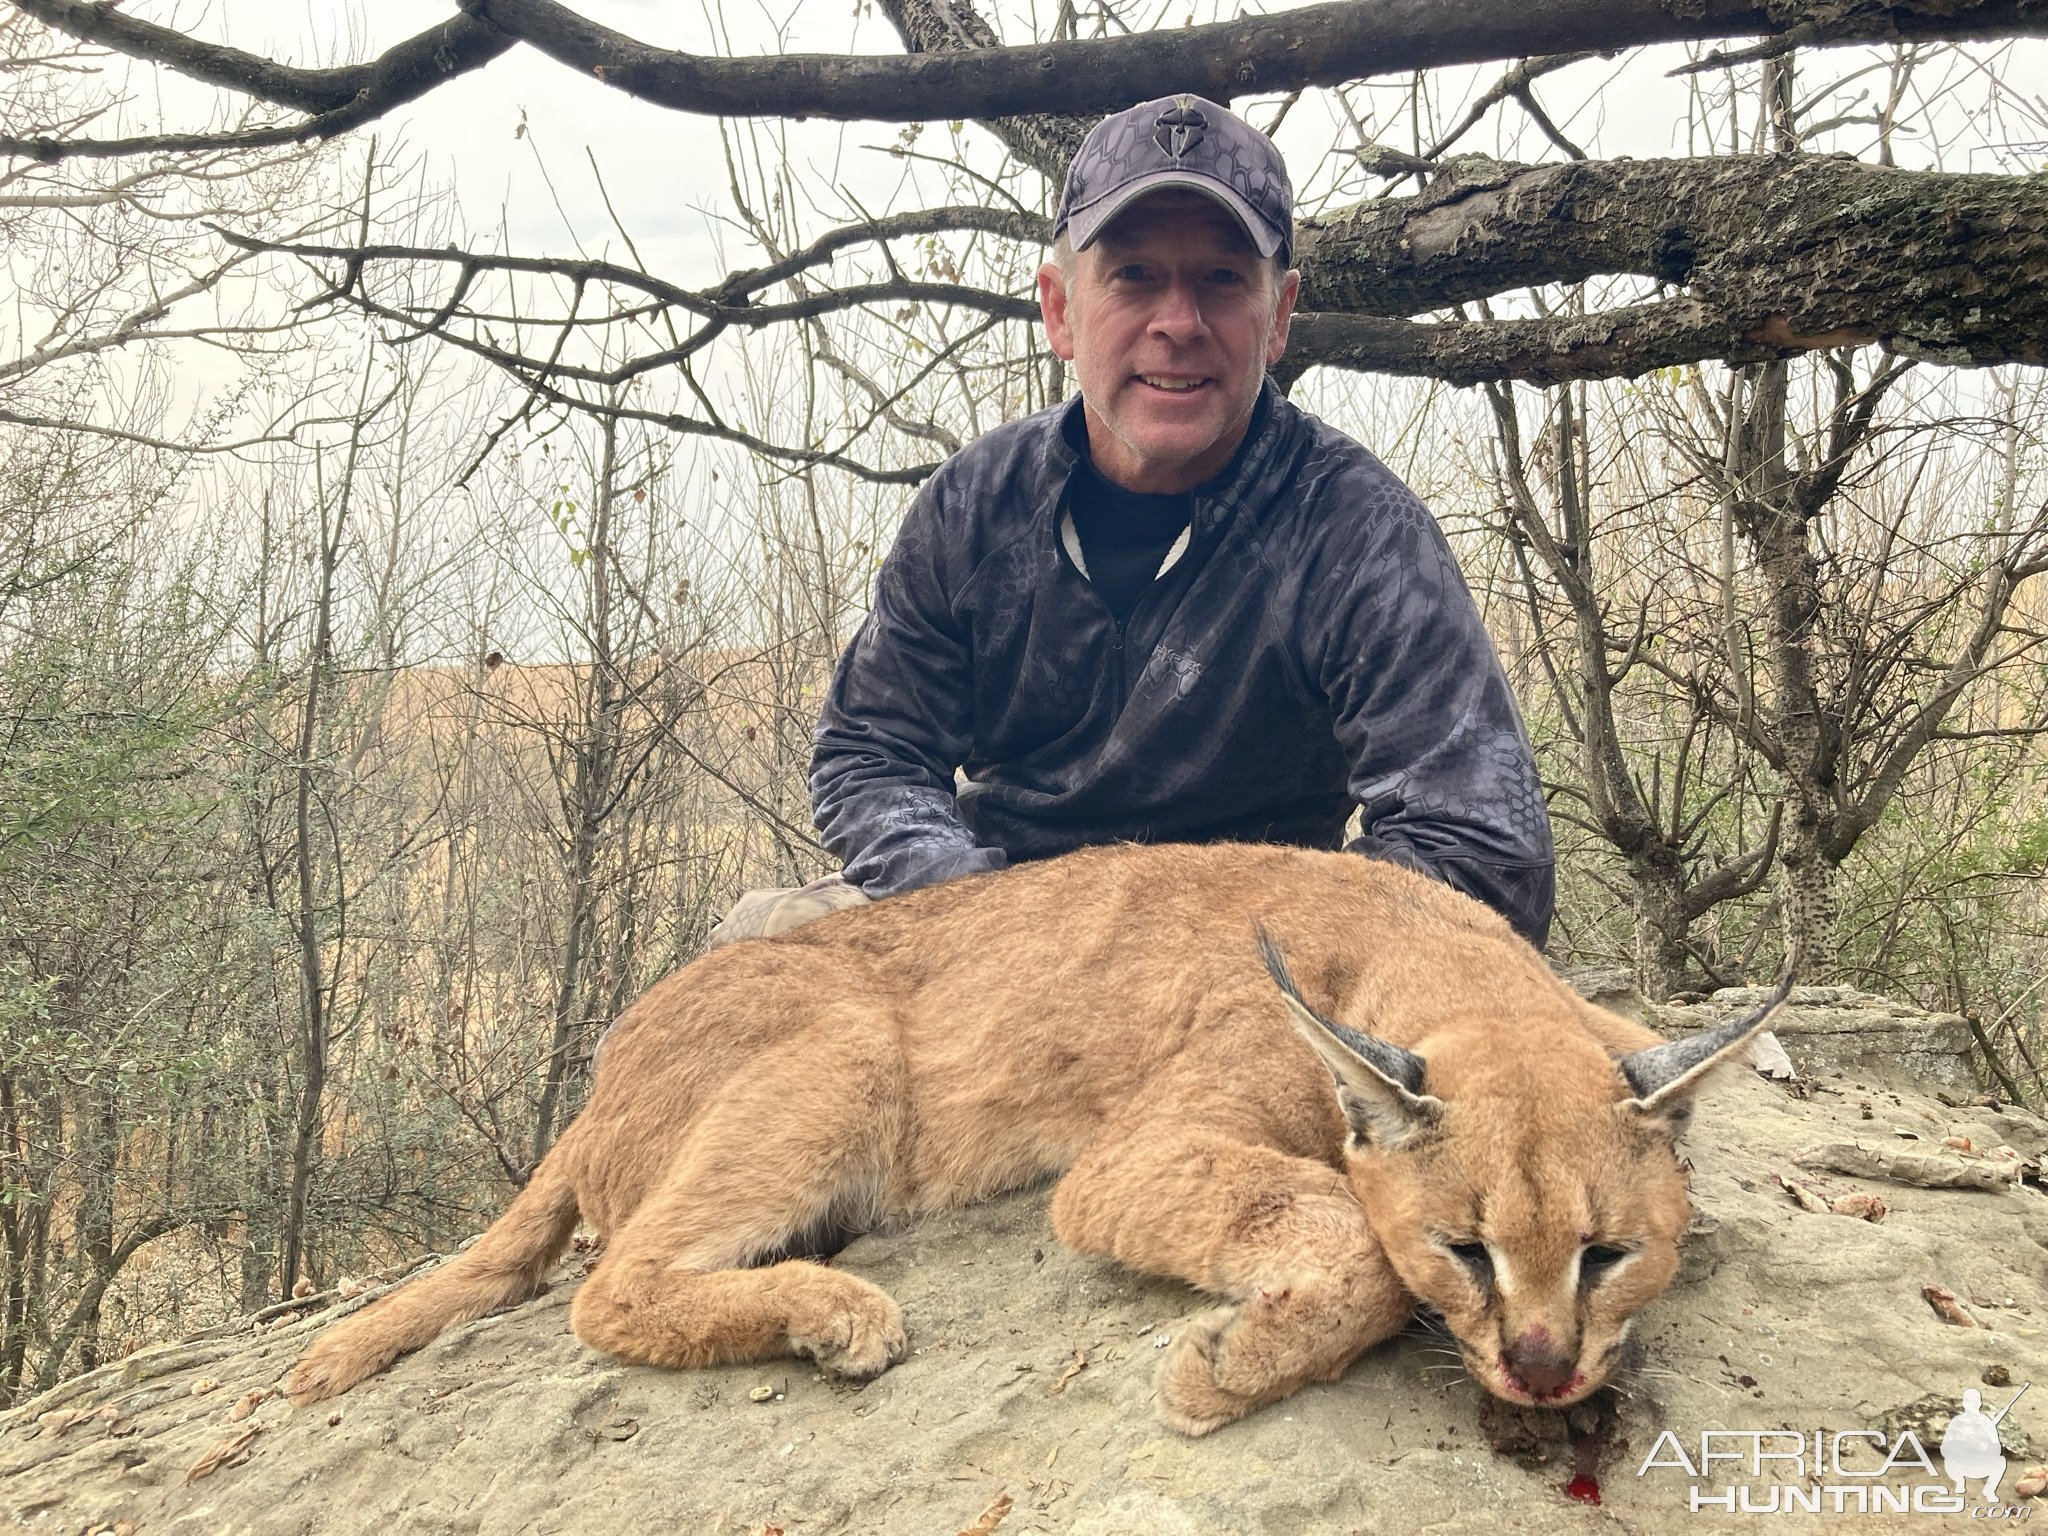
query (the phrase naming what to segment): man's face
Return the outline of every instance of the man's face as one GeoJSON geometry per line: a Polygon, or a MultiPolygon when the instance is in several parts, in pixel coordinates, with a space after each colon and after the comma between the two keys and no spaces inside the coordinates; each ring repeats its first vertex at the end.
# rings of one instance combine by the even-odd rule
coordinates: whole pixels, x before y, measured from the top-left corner
{"type": "Polygon", "coordinates": [[[1129,490],[1162,493],[1187,491],[1223,470],[1244,436],[1265,370],[1283,354],[1299,285],[1296,271],[1275,279],[1270,261],[1258,255],[1231,214],[1196,191],[1166,189],[1143,197],[1113,220],[1089,248],[1076,254],[1071,277],[1049,263],[1038,274],[1041,308],[1054,354],[1074,365],[1085,407],[1091,454],[1098,471],[1129,490]]]}

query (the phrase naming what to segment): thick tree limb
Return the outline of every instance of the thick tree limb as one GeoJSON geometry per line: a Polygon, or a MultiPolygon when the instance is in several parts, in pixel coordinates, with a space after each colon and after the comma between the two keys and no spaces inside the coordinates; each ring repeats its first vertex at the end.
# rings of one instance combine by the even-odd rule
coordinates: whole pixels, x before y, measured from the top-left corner
{"type": "Polygon", "coordinates": [[[2048,362],[2048,177],[1966,176],[1904,171],[1835,157],[1748,157],[1510,166],[1483,160],[1454,161],[1441,181],[1420,196],[1362,205],[1303,232],[1304,313],[1296,319],[1296,362],[1417,373],[1461,383],[1504,377],[1536,381],[1621,376],[1708,358],[1747,362],[1836,346],[1880,343],[1902,353],[1957,365],[2048,362]],[[1417,326],[1387,321],[1508,291],[1619,274],[1646,276],[1683,290],[1672,297],[1587,317],[1417,326]]]}
{"type": "MultiPolygon", "coordinates": [[[[1340,0],[1275,15],[1098,40],[922,52],[903,59],[811,54],[737,60],[658,48],[593,22],[554,0],[459,0],[467,12],[628,94],[671,109],[713,114],[899,121],[1003,117],[1031,113],[1101,113],[1153,96],[1190,89],[1219,99],[1433,67],[1588,50],[1610,52],[1643,44],[1780,34],[1798,25],[1811,45],[2048,35],[2048,0],[1848,0],[1818,17],[1814,6],[1782,0],[1553,0],[1538,6],[1523,0],[1340,0]]],[[[943,12],[905,5],[901,25],[937,27],[943,12]]]]}
{"type": "Polygon", "coordinates": [[[213,132],[147,135],[101,141],[64,136],[0,138],[0,153],[51,162],[61,159],[266,148],[330,138],[375,120],[396,106],[421,97],[453,77],[481,67],[510,49],[516,40],[471,17],[458,15],[400,43],[373,60],[334,68],[304,69],[222,45],[208,43],[87,0],[12,0],[17,9],[50,27],[225,89],[310,114],[295,122],[213,132]]]}
{"type": "Polygon", "coordinates": [[[472,16],[458,15],[403,41],[371,61],[331,68],[300,68],[230,47],[208,43],[132,16],[111,4],[74,0],[11,0],[17,10],[70,35],[169,68],[197,80],[313,115],[337,111],[368,95],[379,98],[387,108],[423,95],[453,76],[482,66],[509,49],[517,41],[472,16]]]}

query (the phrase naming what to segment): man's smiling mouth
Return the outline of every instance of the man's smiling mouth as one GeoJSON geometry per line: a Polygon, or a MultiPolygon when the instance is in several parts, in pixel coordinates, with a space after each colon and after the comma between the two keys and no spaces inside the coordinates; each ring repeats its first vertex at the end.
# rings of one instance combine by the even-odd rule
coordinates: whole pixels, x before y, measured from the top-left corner
{"type": "Polygon", "coordinates": [[[1153,388],[1169,392],[1186,393],[1203,387],[1211,381],[1204,379],[1178,379],[1149,375],[1138,375],[1139,381],[1153,388]]]}

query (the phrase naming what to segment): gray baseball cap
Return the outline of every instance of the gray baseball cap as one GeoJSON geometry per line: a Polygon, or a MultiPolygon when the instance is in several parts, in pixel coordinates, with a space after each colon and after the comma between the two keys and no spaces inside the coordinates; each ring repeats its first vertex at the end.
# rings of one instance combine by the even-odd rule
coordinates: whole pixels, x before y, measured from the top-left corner
{"type": "Polygon", "coordinates": [[[1289,262],[1293,233],[1291,184],[1280,154],[1270,139],[1219,104],[1196,95],[1182,94],[1146,102],[1103,120],[1090,132],[1069,167],[1053,230],[1055,239],[1065,232],[1075,250],[1086,249],[1110,220],[1139,197],[1162,188],[1183,187],[1207,195],[1234,215],[1259,254],[1289,262]]]}

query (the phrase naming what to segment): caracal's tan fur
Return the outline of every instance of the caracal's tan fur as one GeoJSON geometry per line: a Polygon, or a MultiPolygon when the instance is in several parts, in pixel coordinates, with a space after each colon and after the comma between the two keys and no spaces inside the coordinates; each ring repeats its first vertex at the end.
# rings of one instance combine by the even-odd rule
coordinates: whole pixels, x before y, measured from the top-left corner
{"type": "Polygon", "coordinates": [[[1161,1416],[1183,1432],[1203,1433],[1313,1381],[1327,1381],[1404,1324],[1417,1297],[1442,1312],[1475,1378],[1510,1401],[1573,1402],[1606,1379],[1632,1315],[1669,1283],[1689,1200],[1670,1140],[1684,1086],[1647,1104],[1614,1063],[1659,1037],[1581,1000],[1491,911],[1422,877],[1353,855],[1215,845],[1101,848],[906,895],[707,954],[638,999],[604,1041],[591,1101],[501,1219],[457,1259],[340,1323],[316,1341],[286,1383],[299,1404],[338,1394],[455,1323],[532,1294],[581,1219],[608,1239],[605,1254],[574,1300],[571,1323],[585,1343],[630,1362],[691,1367],[798,1353],[854,1377],[881,1372],[906,1349],[896,1303],[857,1275],[797,1258],[807,1235],[902,1221],[1057,1174],[1053,1228],[1069,1246],[1190,1283],[1223,1303],[1177,1331],[1158,1378],[1161,1416]],[[1270,934],[1309,1009],[1424,1058],[1423,1094],[1394,1085],[1311,1023],[1262,963],[1254,923],[1270,934]]]}

